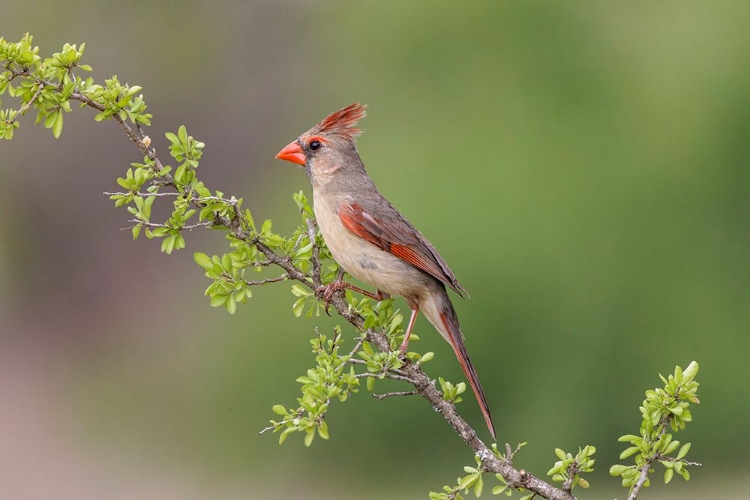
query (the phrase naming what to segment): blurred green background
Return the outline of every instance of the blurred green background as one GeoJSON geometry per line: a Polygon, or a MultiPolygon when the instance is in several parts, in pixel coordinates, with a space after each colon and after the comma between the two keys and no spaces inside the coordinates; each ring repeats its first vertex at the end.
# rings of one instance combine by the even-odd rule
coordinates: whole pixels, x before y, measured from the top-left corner
{"type": "MultiPolygon", "coordinates": [[[[594,493],[579,498],[626,497],[606,472],[623,448],[616,436],[638,430],[643,391],[659,382],[657,375],[699,360],[702,403],[682,440],[693,442],[692,458],[707,465],[686,484],[678,478],[666,489],[659,473],[642,498],[738,498],[747,478],[750,299],[750,139],[750,4],[732,1],[326,2],[127,2],[6,0],[0,8],[0,35],[13,41],[29,30],[46,56],[67,43],[87,42],[85,58],[99,80],[116,73],[122,81],[142,85],[154,119],[150,133],[159,152],[167,153],[163,133],[186,123],[190,133],[207,144],[199,175],[210,187],[243,197],[257,219],[272,217],[281,232],[291,232],[299,219],[290,194],[309,186],[304,173],[273,158],[278,150],[328,113],[356,101],[371,104],[358,149],[381,191],[435,244],[473,298],[456,304],[467,342],[493,408],[501,442],[530,441],[515,463],[542,476],[555,460],[554,447],[598,446],[594,493]]],[[[155,243],[118,231],[128,216],[102,195],[139,155],[115,123],[95,124],[91,110],[73,110],[59,141],[27,116],[13,141],[0,146],[0,497],[17,499],[420,498],[452,481],[473,458],[448,426],[416,397],[376,402],[365,392],[330,411],[331,440],[306,449],[297,435],[280,448],[274,435],[258,436],[275,403],[293,403],[299,392],[295,380],[312,361],[307,342],[315,327],[330,329],[333,319],[295,320],[288,283],[263,288],[234,317],[211,307],[201,294],[208,283],[192,260],[192,251],[220,252],[224,243],[218,233],[188,234],[188,249],[168,258],[155,243]]],[[[428,370],[458,382],[463,377],[450,349],[421,318],[414,350],[437,352],[428,370]]],[[[486,438],[478,408],[470,396],[460,409],[486,438]]]]}

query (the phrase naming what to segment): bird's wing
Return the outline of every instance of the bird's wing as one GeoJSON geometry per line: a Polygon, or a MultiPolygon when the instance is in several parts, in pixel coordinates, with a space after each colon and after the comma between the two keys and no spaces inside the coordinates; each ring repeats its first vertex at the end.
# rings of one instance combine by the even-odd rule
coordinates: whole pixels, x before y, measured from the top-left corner
{"type": "Polygon", "coordinates": [[[374,210],[367,210],[357,203],[347,202],[339,204],[338,214],[344,226],[350,231],[364,239],[434,277],[449,286],[461,296],[468,295],[446,263],[431,244],[407,221],[389,204],[385,205],[383,210],[378,210],[382,215],[375,215],[374,210]]]}

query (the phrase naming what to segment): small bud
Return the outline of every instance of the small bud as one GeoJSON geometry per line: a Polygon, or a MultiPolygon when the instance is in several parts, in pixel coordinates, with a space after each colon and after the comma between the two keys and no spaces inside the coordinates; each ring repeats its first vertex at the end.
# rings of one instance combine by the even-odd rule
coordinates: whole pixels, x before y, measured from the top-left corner
{"type": "Polygon", "coordinates": [[[142,140],[146,147],[150,147],[151,141],[150,137],[149,136],[145,136],[142,140]]]}

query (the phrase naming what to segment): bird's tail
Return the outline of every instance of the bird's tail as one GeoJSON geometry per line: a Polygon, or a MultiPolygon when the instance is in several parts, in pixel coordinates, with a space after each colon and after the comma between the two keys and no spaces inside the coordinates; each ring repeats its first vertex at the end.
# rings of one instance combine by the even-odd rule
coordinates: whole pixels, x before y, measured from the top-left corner
{"type": "Polygon", "coordinates": [[[474,392],[493,440],[496,440],[495,430],[490,410],[476,371],[468,355],[456,313],[444,287],[435,291],[420,301],[420,307],[427,318],[453,348],[456,356],[474,392]]]}

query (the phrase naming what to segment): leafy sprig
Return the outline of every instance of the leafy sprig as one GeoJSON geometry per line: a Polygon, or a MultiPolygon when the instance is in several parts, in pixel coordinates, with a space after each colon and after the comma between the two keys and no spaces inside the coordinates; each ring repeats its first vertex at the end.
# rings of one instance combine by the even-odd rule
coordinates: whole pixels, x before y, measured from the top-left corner
{"type": "Polygon", "coordinates": [[[687,423],[692,421],[691,404],[698,404],[697,391],[699,384],[695,379],[699,369],[698,362],[692,361],[684,371],[678,365],[673,374],[666,378],[659,374],[664,386],[646,391],[646,397],[640,408],[642,419],[639,435],[628,434],[621,436],[618,441],[631,444],[620,455],[620,460],[633,456],[634,464],[629,465],[619,464],[611,466],[609,473],[622,478],[622,486],[630,488],[630,498],[635,499],[641,488],[650,486],[649,473],[654,472],[652,465],[658,461],[665,469],[664,482],[669,483],[676,472],[687,481],[691,478],[687,466],[702,466],[698,463],[685,460],[691,446],[690,442],[683,444],[674,438],[673,434],[685,429],[687,423]]]}

